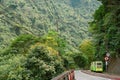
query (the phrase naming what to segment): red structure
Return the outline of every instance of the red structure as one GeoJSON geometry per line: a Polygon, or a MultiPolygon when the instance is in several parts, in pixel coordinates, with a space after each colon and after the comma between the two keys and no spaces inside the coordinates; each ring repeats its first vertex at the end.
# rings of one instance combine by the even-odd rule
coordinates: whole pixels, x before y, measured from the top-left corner
{"type": "Polygon", "coordinates": [[[51,80],[75,80],[74,75],[74,70],[69,70],[71,71],[67,71],[63,73],[62,74],[57,76],[58,77],[56,77],[51,80]]]}
{"type": "Polygon", "coordinates": [[[68,77],[68,80],[74,80],[74,71],[72,70],[68,75],[69,79],[68,77]]]}

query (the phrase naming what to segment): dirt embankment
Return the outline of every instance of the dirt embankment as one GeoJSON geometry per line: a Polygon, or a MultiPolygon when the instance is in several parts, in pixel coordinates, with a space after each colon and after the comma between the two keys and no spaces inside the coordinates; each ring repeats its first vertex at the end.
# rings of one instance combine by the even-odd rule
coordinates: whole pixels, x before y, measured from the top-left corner
{"type": "Polygon", "coordinates": [[[109,62],[110,62],[108,66],[108,73],[119,75],[120,75],[120,58],[111,58],[109,62]]]}

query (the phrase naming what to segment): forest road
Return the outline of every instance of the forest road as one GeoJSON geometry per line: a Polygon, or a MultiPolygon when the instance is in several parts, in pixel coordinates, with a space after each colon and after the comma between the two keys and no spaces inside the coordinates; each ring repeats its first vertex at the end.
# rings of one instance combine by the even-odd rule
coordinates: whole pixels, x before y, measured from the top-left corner
{"type": "Polygon", "coordinates": [[[84,73],[79,70],[77,70],[73,73],[75,73],[75,80],[112,80],[110,79],[101,77],[95,76],[94,76],[87,74],[84,73]]]}

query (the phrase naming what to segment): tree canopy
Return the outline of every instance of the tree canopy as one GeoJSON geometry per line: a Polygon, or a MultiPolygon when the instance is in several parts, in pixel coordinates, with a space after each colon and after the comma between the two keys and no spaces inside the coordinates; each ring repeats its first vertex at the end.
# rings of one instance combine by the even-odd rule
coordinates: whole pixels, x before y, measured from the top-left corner
{"type": "Polygon", "coordinates": [[[95,41],[97,49],[96,56],[98,56],[100,59],[100,57],[102,58],[104,54],[108,53],[107,52],[111,54],[111,56],[119,56],[120,54],[120,1],[118,0],[98,0],[101,1],[103,3],[95,13],[94,16],[94,22],[93,20],[90,24],[90,30],[93,35],[93,36],[95,39],[95,41]]]}

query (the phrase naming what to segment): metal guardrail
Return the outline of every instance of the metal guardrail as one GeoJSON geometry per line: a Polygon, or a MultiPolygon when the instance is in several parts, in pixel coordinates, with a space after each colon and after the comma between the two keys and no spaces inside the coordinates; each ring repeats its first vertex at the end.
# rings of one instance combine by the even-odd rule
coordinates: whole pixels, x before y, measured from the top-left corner
{"type": "Polygon", "coordinates": [[[59,75],[56,77],[50,80],[75,80],[74,75],[74,70],[69,70],[71,71],[67,71],[63,73],[60,75],[59,75]]]}

